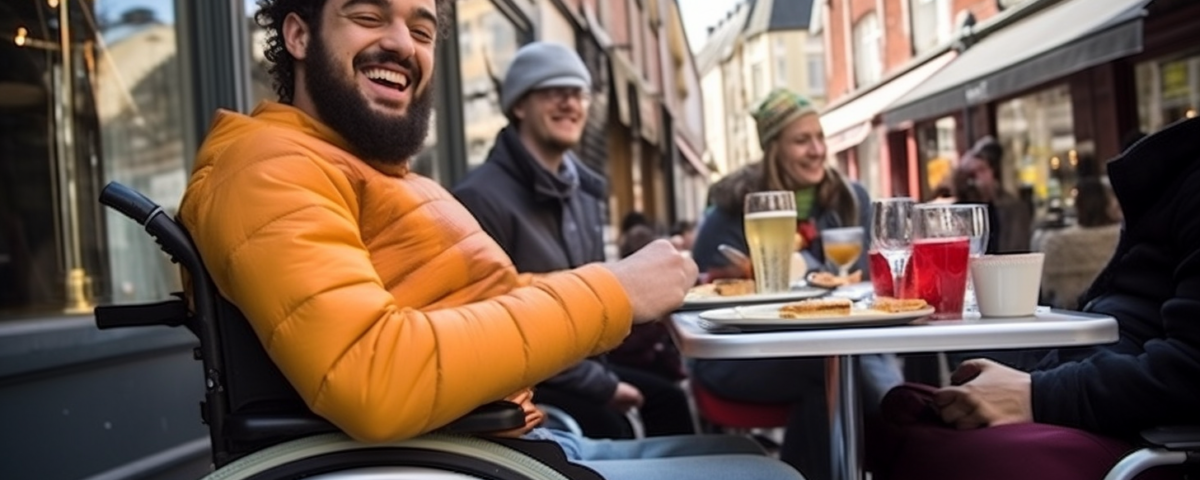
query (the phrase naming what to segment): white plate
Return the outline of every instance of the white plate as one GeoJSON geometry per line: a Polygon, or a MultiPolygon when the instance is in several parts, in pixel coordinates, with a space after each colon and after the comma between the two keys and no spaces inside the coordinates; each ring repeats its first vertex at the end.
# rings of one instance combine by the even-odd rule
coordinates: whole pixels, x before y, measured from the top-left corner
{"type": "Polygon", "coordinates": [[[772,329],[803,329],[903,325],[932,314],[934,307],[909,312],[889,313],[877,310],[855,307],[848,316],[789,318],[780,317],[779,310],[783,303],[765,305],[743,306],[706,311],[699,314],[701,319],[722,326],[747,327],[766,327],[772,329]]]}
{"type": "Polygon", "coordinates": [[[755,294],[732,296],[706,295],[698,295],[688,294],[679,310],[710,309],[743,305],[777,302],[787,302],[819,297],[828,294],[831,290],[812,287],[800,287],[787,292],[764,294],[755,294]]]}

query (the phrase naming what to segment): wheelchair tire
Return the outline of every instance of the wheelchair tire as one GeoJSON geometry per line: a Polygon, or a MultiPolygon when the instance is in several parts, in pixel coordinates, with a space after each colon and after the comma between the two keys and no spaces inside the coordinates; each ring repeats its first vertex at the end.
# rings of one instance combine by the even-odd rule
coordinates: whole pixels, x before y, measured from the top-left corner
{"type": "Polygon", "coordinates": [[[499,444],[467,436],[440,434],[427,434],[410,440],[388,444],[365,444],[357,442],[342,433],[333,433],[306,437],[270,447],[237,460],[209,474],[202,480],[289,480],[324,475],[341,480],[353,480],[357,478],[378,478],[379,469],[374,467],[397,467],[398,474],[406,467],[427,471],[431,469],[460,474],[486,480],[569,480],[567,476],[522,453],[499,444]],[[362,469],[364,475],[355,475],[355,469],[362,469]]]}

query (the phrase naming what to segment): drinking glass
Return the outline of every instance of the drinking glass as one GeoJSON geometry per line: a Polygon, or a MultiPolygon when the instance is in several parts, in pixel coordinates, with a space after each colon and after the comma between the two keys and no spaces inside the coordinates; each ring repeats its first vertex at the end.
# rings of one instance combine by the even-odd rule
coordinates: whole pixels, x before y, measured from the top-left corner
{"type": "MultiPolygon", "coordinates": [[[[902,298],[902,288],[906,266],[912,251],[912,229],[911,216],[915,203],[912,198],[904,197],[875,200],[872,205],[872,254],[881,256],[888,265],[892,282],[892,295],[902,298]]],[[[880,263],[873,260],[872,264],[880,263]]]]}
{"type": "MultiPolygon", "coordinates": [[[[970,246],[969,253],[969,259],[977,258],[986,252],[988,245],[990,225],[988,215],[987,204],[957,204],[948,206],[953,209],[953,213],[965,227],[970,246]]],[[[964,306],[964,311],[968,313],[979,313],[972,279],[968,273],[964,306]]]]}
{"type": "Polygon", "coordinates": [[[760,294],[786,292],[790,287],[790,269],[792,261],[792,255],[795,250],[796,218],[795,195],[789,191],[769,191],[754,193],[747,195],[744,202],[745,213],[744,228],[750,256],[753,264],[756,292],[760,294]]]}
{"type": "Polygon", "coordinates": [[[964,211],[953,205],[915,205],[912,215],[912,295],[923,299],[936,309],[931,318],[940,319],[962,318],[968,273],[968,265],[970,246],[970,229],[957,212],[964,211]]]}
{"type": "Polygon", "coordinates": [[[857,263],[862,254],[864,230],[862,227],[849,227],[822,230],[821,234],[823,249],[826,260],[834,264],[839,270],[839,275],[843,277],[848,275],[850,267],[857,263]]]}

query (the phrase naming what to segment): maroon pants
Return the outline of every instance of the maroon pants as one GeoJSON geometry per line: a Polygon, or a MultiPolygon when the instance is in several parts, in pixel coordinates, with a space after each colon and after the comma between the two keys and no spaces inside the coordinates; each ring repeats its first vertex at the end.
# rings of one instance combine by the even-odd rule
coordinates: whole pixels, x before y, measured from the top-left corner
{"type": "MultiPolygon", "coordinates": [[[[1000,426],[971,430],[958,430],[942,422],[932,404],[933,386],[907,384],[895,388],[885,396],[882,406],[884,421],[870,426],[868,438],[868,466],[877,480],[946,480],[961,479],[984,480],[1100,480],[1122,457],[1136,449],[1127,442],[1065,427],[1036,423],[1000,426]]],[[[1144,472],[1138,479],[1180,478],[1179,470],[1163,467],[1144,472]]]]}

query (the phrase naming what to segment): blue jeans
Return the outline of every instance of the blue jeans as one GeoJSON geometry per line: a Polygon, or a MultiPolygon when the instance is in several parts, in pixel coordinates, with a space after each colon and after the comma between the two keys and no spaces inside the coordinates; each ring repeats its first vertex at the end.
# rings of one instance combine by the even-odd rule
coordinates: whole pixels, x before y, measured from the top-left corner
{"type": "Polygon", "coordinates": [[[789,466],[766,456],[760,445],[749,438],[729,435],[687,435],[654,437],[636,440],[623,440],[591,439],[563,431],[539,428],[530,433],[529,437],[554,441],[562,447],[569,460],[593,469],[607,480],[654,480],[670,478],[737,480],[803,480],[802,476],[789,466]]]}

